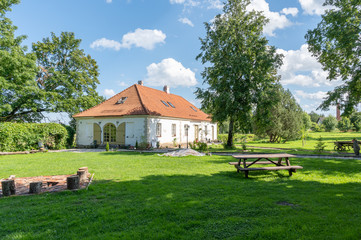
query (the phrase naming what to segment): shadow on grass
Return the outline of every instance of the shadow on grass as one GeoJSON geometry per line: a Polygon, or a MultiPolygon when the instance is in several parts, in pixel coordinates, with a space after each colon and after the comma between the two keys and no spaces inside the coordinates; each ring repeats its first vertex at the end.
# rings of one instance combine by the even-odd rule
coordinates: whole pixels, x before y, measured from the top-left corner
{"type": "Polygon", "coordinates": [[[126,181],[95,181],[88,191],[66,192],[33,196],[4,198],[0,199],[0,205],[2,220],[0,224],[0,238],[7,239],[85,239],[118,239],[223,239],[227,238],[238,239],[321,239],[325,237],[340,239],[358,237],[361,230],[361,211],[359,202],[360,183],[328,184],[313,181],[303,181],[287,177],[287,172],[273,179],[274,172],[253,173],[251,179],[245,179],[234,171],[224,171],[211,175],[149,175],[140,180],[126,181]]]}

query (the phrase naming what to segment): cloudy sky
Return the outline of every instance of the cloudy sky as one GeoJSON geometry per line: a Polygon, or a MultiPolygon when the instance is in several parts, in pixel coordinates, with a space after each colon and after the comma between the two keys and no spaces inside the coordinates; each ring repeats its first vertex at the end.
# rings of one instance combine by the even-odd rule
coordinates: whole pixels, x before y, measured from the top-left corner
{"type": "MultiPolygon", "coordinates": [[[[202,79],[200,74],[203,69],[202,64],[194,59],[200,52],[200,43],[199,38],[205,36],[204,22],[209,22],[218,14],[222,12],[222,0],[52,0],[23,0],[20,4],[13,7],[13,11],[8,15],[18,27],[17,34],[24,34],[28,36],[24,44],[30,46],[32,42],[40,41],[54,31],[58,36],[61,31],[70,31],[75,33],[76,37],[82,39],[81,47],[97,61],[100,71],[98,92],[108,98],[130,86],[139,80],[143,80],[146,86],[162,89],[163,85],[169,85],[171,92],[183,96],[200,108],[200,104],[193,93],[197,87],[202,87],[202,79]]],[[[263,12],[270,21],[263,31],[265,35],[284,57],[284,63],[279,72],[283,86],[291,90],[297,100],[306,112],[315,111],[327,91],[333,89],[339,82],[330,82],[326,79],[327,73],[323,71],[320,64],[311,55],[308,51],[304,36],[308,30],[316,27],[325,8],[322,6],[323,0],[253,0],[249,7],[263,12]]],[[[332,107],[330,113],[335,114],[332,107]]]]}

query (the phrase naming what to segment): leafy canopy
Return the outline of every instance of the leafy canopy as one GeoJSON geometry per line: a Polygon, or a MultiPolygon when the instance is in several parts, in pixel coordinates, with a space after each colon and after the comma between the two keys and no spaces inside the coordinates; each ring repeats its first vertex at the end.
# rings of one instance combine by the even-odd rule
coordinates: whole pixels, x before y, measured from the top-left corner
{"type": "Polygon", "coordinates": [[[233,145],[233,131],[234,123],[238,123],[241,129],[249,129],[251,121],[251,115],[253,107],[257,104],[263,91],[279,80],[278,76],[276,76],[276,70],[282,63],[281,56],[276,53],[275,47],[268,45],[268,40],[262,35],[263,27],[267,21],[259,12],[245,10],[250,1],[248,0],[230,0],[224,4],[224,13],[216,16],[213,22],[209,23],[205,23],[206,33],[205,38],[201,38],[201,53],[197,56],[197,60],[201,60],[202,64],[206,65],[202,73],[203,83],[207,85],[206,89],[197,88],[196,93],[198,99],[201,99],[202,108],[212,115],[213,121],[223,122],[229,120],[229,128],[227,146],[233,145]]]}
{"type": "Polygon", "coordinates": [[[327,111],[330,105],[337,105],[338,102],[345,110],[344,115],[349,115],[353,109],[361,100],[361,26],[361,0],[326,0],[325,5],[333,6],[333,9],[327,11],[322,17],[322,19],[315,29],[309,30],[305,37],[309,45],[309,49],[322,65],[324,70],[328,71],[328,80],[342,79],[343,84],[337,87],[333,91],[329,91],[326,100],[321,104],[320,108],[327,111]]]}
{"type": "Polygon", "coordinates": [[[301,129],[305,129],[308,125],[310,120],[307,118],[305,123],[304,120],[304,113],[299,105],[294,98],[292,94],[289,90],[286,90],[279,84],[263,93],[264,96],[257,106],[254,116],[254,130],[257,135],[262,136],[267,135],[271,142],[277,142],[290,140],[294,140],[300,136],[301,129]]]}
{"type": "Polygon", "coordinates": [[[62,32],[59,37],[52,33],[50,38],[44,38],[42,42],[33,43],[33,53],[28,53],[26,47],[20,45],[27,36],[20,36],[16,37],[14,33],[17,27],[12,24],[10,19],[5,16],[7,12],[11,10],[12,5],[20,2],[17,0],[0,0],[0,88],[1,92],[0,99],[0,121],[22,121],[31,122],[38,121],[43,117],[43,112],[66,112],[73,114],[91,107],[99,103],[104,99],[95,91],[98,83],[98,67],[94,59],[84,53],[84,50],[80,49],[81,40],[75,38],[74,33],[62,32]]]}

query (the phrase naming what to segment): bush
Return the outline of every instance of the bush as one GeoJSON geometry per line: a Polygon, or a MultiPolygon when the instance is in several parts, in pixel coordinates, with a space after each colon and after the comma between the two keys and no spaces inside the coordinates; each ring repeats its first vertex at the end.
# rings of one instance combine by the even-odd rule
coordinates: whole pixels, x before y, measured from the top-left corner
{"type": "Polygon", "coordinates": [[[338,122],[337,127],[340,131],[347,132],[347,131],[352,129],[352,125],[350,119],[346,117],[342,117],[342,119],[338,122]]]}
{"type": "Polygon", "coordinates": [[[334,116],[330,115],[324,119],[322,123],[322,124],[327,132],[330,132],[336,129],[337,124],[338,124],[337,120],[334,116]]]}
{"type": "Polygon", "coordinates": [[[109,142],[107,142],[106,145],[106,151],[109,151],[109,142]]]}
{"type": "Polygon", "coordinates": [[[315,150],[318,152],[323,152],[326,146],[326,143],[323,142],[322,136],[320,136],[317,143],[315,147],[315,150]]]}
{"type": "Polygon", "coordinates": [[[14,123],[7,122],[3,123],[0,123],[0,150],[5,152],[10,151],[23,151],[35,149],[38,149],[38,142],[42,142],[47,148],[52,149],[61,149],[66,147],[68,137],[68,133],[65,127],[59,124],[53,123],[14,123]]]}

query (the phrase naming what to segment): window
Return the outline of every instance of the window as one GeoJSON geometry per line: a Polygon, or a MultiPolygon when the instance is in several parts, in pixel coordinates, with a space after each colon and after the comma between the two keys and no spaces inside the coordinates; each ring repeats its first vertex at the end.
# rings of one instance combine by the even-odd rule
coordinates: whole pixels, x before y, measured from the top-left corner
{"type": "Polygon", "coordinates": [[[207,136],[208,135],[207,126],[205,126],[205,135],[207,136]]]}
{"type": "Polygon", "coordinates": [[[110,123],[109,123],[105,125],[104,130],[103,139],[104,137],[103,141],[106,142],[116,142],[116,128],[114,124],[110,123]]]}
{"type": "Polygon", "coordinates": [[[119,99],[116,104],[123,104],[126,100],[128,97],[123,97],[119,99]]]}
{"type": "Polygon", "coordinates": [[[193,106],[190,106],[196,113],[197,111],[193,106]]]}
{"type": "Polygon", "coordinates": [[[173,108],[175,108],[175,106],[170,102],[166,102],[173,108]]]}
{"type": "Polygon", "coordinates": [[[172,136],[175,137],[176,135],[176,124],[172,124],[172,136]]]}
{"type": "Polygon", "coordinates": [[[157,137],[161,137],[162,130],[162,126],[161,123],[157,123],[156,128],[156,135],[157,137]]]}
{"type": "Polygon", "coordinates": [[[165,101],[161,100],[161,101],[166,107],[170,107],[169,106],[165,101]]]}

